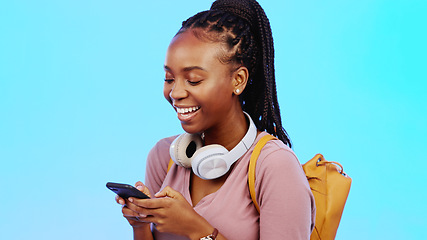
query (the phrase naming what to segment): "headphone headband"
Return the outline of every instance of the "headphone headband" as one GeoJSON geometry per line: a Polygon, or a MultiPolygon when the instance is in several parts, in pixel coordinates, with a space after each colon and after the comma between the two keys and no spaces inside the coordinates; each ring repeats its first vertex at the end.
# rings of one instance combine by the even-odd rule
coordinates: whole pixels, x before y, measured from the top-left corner
{"type": "MultiPolygon", "coordinates": [[[[257,135],[257,130],[253,121],[248,113],[244,112],[244,113],[247,117],[249,121],[249,126],[248,130],[243,138],[228,154],[229,157],[230,155],[230,159],[238,159],[251,147],[255,140],[257,135]]],[[[235,162],[233,161],[230,165],[231,167],[231,164],[235,162]]]]}

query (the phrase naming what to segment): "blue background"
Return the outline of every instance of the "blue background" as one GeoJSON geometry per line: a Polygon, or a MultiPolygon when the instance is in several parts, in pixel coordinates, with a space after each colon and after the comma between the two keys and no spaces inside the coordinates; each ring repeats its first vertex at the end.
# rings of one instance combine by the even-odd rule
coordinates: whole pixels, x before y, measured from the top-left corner
{"type": "MultiPolygon", "coordinates": [[[[0,239],[131,239],[131,228],[121,216],[120,206],[114,202],[114,194],[105,188],[106,181],[133,183],[144,179],[145,159],[149,150],[158,139],[183,132],[175,114],[162,95],[164,55],[170,40],[187,17],[210,7],[211,1],[79,0],[47,1],[14,0],[0,2],[0,239]]],[[[354,180],[336,239],[426,239],[425,156],[427,127],[426,66],[427,47],[426,19],[427,1],[408,0],[314,1],[273,1],[261,0],[271,22],[276,48],[276,70],[279,99],[285,126],[293,141],[294,149],[303,164],[320,151],[328,160],[342,162],[345,170],[354,180]]]]}

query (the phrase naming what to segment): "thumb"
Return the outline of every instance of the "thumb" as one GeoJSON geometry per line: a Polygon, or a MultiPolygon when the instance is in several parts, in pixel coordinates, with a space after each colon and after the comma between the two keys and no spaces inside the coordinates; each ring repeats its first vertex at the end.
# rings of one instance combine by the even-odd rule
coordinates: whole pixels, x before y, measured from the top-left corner
{"type": "Polygon", "coordinates": [[[168,186],[164,188],[164,189],[157,193],[155,195],[156,198],[167,197],[173,198],[176,199],[184,199],[184,198],[181,193],[180,193],[169,186],[168,186]]]}
{"type": "Polygon", "coordinates": [[[142,192],[151,198],[151,195],[149,189],[140,181],[139,181],[135,183],[135,187],[140,191],[142,192]]]}

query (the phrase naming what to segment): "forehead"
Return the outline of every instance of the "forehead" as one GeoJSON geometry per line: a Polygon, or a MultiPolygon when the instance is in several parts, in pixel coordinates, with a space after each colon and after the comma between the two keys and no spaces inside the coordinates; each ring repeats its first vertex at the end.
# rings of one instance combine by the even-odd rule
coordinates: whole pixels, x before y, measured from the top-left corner
{"type": "Polygon", "coordinates": [[[208,41],[203,40],[197,37],[192,30],[187,30],[187,31],[180,33],[173,38],[168,48],[165,61],[165,65],[171,68],[176,67],[197,66],[201,66],[207,69],[213,69],[216,67],[226,66],[222,63],[221,63],[218,56],[219,56],[221,45],[219,43],[208,41]]]}

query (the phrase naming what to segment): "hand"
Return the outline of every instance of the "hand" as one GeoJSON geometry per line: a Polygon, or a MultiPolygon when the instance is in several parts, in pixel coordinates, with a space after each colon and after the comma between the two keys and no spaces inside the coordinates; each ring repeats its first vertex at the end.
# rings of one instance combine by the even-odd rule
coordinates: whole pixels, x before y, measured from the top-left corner
{"type": "Polygon", "coordinates": [[[156,199],[142,199],[130,198],[127,200],[131,203],[126,206],[134,213],[140,213],[139,217],[141,221],[152,222],[156,225],[156,229],[161,232],[167,232],[188,237],[191,239],[195,238],[199,239],[202,236],[207,235],[213,231],[213,227],[202,217],[194,211],[193,207],[188,202],[180,193],[169,187],[165,187],[161,192],[155,194],[156,199]]]}
{"type": "MultiPolygon", "coordinates": [[[[148,225],[150,223],[145,221],[144,221],[140,214],[136,212],[134,212],[127,207],[131,204],[133,204],[128,200],[124,199],[117,195],[116,195],[115,199],[118,204],[122,205],[122,211],[123,215],[128,221],[132,227],[136,228],[148,225]]],[[[151,195],[148,189],[142,182],[138,181],[135,185],[136,188],[141,191],[148,196],[151,197],[151,195]]]]}

